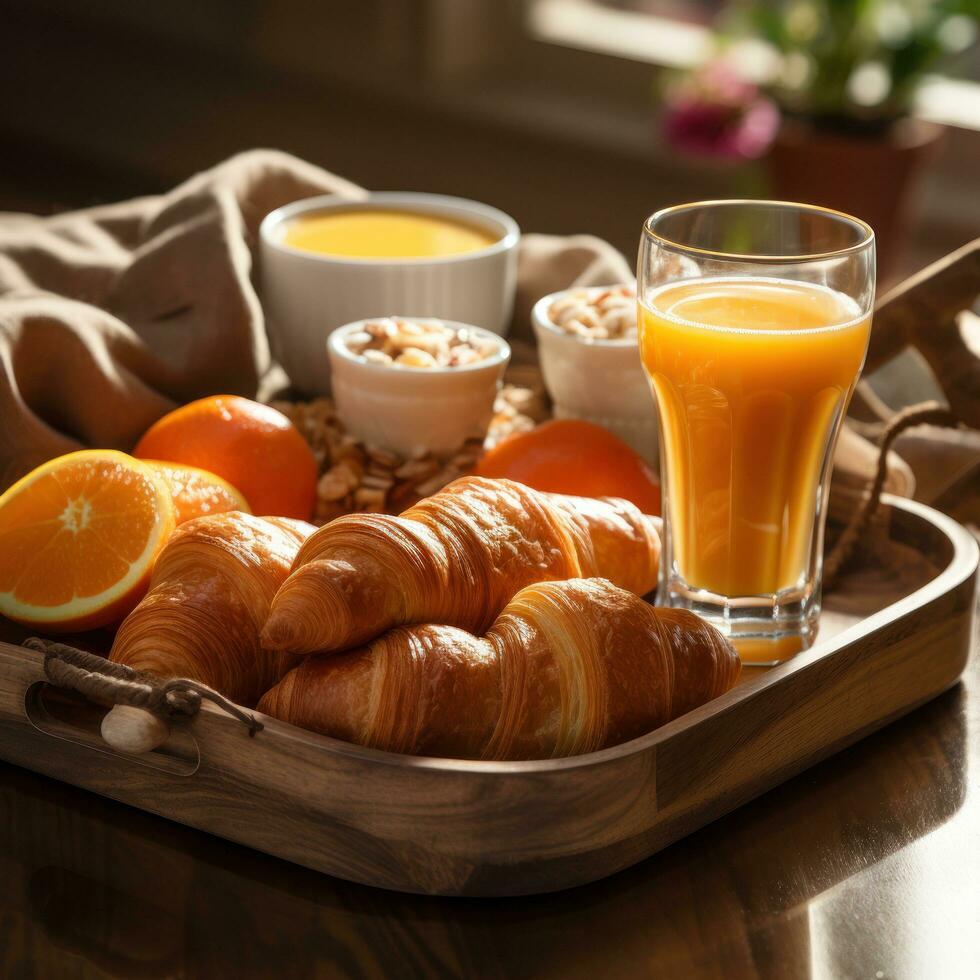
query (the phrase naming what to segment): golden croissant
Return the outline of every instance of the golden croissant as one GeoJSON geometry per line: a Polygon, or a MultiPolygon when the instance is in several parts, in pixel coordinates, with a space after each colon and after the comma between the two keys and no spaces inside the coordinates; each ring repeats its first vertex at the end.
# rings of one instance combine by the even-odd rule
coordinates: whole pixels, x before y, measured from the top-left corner
{"type": "Polygon", "coordinates": [[[266,646],[296,654],[339,651],[369,641],[393,626],[416,623],[441,623],[479,634],[485,631],[505,605],[522,587],[539,581],[600,577],[640,596],[656,585],[660,550],[658,523],[627,501],[609,498],[598,500],[543,493],[508,480],[463,477],[398,516],[359,514],[342,517],[317,530],[300,549],[292,572],[276,596],[261,638],[266,646]]]}
{"type": "Polygon", "coordinates": [[[452,626],[426,625],[396,628],[362,648],[345,653],[304,659],[261,699],[258,709],[281,720],[331,736],[391,752],[489,760],[511,760],[571,756],[635,738],[731,689],[740,672],[740,660],[721,633],[686,609],[655,609],[640,598],[599,578],[533,584],[516,593],[483,639],[452,626]]]}
{"type": "Polygon", "coordinates": [[[178,527],[156,561],[148,593],[118,628],[109,659],[164,677],[186,677],[208,685],[239,704],[254,705],[260,696],[281,677],[287,666],[280,654],[262,649],[258,636],[275,593],[284,580],[303,540],[314,530],[311,524],[287,518],[260,518],[238,512],[200,517],[178,527]]]}

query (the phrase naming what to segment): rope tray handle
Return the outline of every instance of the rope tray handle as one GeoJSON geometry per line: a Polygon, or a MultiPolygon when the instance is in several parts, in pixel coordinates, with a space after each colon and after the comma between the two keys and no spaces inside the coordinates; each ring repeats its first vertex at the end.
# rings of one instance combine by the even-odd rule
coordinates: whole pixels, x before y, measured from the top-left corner
{"type": "Polygon", "coordinates": [[[198,713],[203,701],[209,701],[246,726],[251,738],[264,727],[254,716],[207,686],[186,678],[177,678],[164,681],[150,674],[59,642],[33,637],[24,641],[23,646],[44,654],[44,671],[48,680],[57,687],[75,691],[94,701],[126,706],[150,712],[160,718],[192,717],[198,713]]]}
{"type": "Polygon", "coordinates": [[[888,423],[879,441],[879,455],[876,473],[860,507],[856,510],[830,553],[826,557],[823,568],[825,586],[832,584],[850,559],[858,542],[874,521],[878,511],[887,474],[887,458],[893,443],[903,432],[920,425],[931,425],[953,429],[963,427],[963,422],[946,407],[934,400],[912,405],[896,413],[888,423]]]}

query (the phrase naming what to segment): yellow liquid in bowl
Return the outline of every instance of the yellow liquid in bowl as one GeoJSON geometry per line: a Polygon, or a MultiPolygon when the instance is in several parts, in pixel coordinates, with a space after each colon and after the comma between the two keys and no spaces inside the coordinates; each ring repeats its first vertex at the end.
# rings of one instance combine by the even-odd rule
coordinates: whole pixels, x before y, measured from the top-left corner
{"type": "Polygon", "coordinates": [[[293,248],[333,257],[369,259],[413,259],[454,256],[485,249],[497,242],[499,237],[478,226],[426,213],[397,210],[353,210],[314,213],[297,217],[286,225],[283,242],[293,248]]]}
{"type": "Polygon", "coordinates": [[[640,305],[640,352],[659,404],[667,469],[667,501],[676,569],[689,585],[727,596],[764,596],[796,585],[805,578],[816,521],[816,494],[827,473],[830,447],[862,367],[871,324],[850,298],[825,287],[776,279],[720,278],[687,281],[659,288],[640,305]]]}

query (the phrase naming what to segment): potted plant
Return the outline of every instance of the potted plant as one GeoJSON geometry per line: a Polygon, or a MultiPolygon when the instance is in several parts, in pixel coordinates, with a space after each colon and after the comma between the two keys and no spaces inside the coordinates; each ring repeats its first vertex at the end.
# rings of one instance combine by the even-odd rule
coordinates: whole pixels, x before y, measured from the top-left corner
{"type": "Polygon", "coordinates": [[[736,0],[725,16],[727,29],[736,36],[750,36],[766,42],[777,54],[767,88],[782,110],[783,119],[768,157],[768,170],[774,196],[822,204],[864,217],[876,230],[880,268],[886,276],[901,247],[920,175],[939,144],[943,128],[912,116],[916,94],[925,75],[970,46],[975,39],[979,0],[736,0]]]}

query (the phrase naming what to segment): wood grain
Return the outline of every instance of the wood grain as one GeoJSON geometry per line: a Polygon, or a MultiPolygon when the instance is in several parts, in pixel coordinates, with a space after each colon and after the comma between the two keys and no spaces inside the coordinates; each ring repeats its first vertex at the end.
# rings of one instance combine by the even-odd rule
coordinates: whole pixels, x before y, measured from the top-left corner
{"type": "MultiPolygon", "coordinates": [[[[399,890],[454,895],[503,895],[549,891],[593,880],[633,864],[947,689],[963,671],[969,647],[977,558],[976,542],[953,522],[918,504],[891,499],[890,541],[902,554],[915,553],[908,575],[888,575],[881,556],[871,554],[846,585],[849,600],[838,613],[830,596],[828,622],[844,628],[801,657],[758,676],[695,712],[629,744],[572,759],[524,763],[481,763],[401,757],[348,745],[267,719],[267,729],[251,740],[239,724],[208,706],[159,751],[130,758],[71,733],[71,723],[50,731],[49,711],[38,715],[36,693],[43,677],[37,654],[5,644],[0,645],[0,755],[20,765],[333,875],[399,890]],[[196,766],[160,766],[156,761],[194,755],[171,744],[177,737],[189,741],[200,757],[196,766]],[[865,607],[852,598],[865,582],[865,607]],[[36,707],[28,718],[24,698],[36,707]]],[[[77,731],[97,729],[103,709],[77,705],[92,715],[77,731]]]]}

